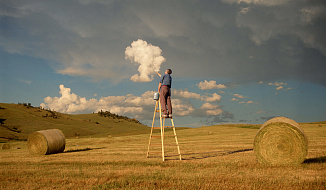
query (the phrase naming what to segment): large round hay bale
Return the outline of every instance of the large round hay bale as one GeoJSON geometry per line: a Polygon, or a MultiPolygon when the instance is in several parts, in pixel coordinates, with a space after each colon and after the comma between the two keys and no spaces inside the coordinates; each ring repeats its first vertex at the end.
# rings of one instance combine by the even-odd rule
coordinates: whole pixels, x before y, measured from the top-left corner
{"type": "Polygon", "coordinates": [[[30,153],[38,154],[42,155],[60,153],[64,151],[65,147],[65,137],[63,133],[60,130],[56,129],[52,129],[48,130],[43,130],[35,132],[29,135],[27,143],[28,148],[30,153]]]}
{"type": "Polygon", "coordinates": [[[10,145],[7,143],[6,143],[2,145],[2,148],[3,150],[10,149],[10,145]]]}
{"type": "Polygon", "coordinates": [[[288,118],[282,117],[277,117],[267,121],[263,124],[258,132],[255,137],[254,144],[254,152],[257,158],[259,163],[265,164],[276,165],[301,164],[304,160],[307,155],[308,149],[308,141],[306,136],[304,132],[297,122],[288,118]]]}

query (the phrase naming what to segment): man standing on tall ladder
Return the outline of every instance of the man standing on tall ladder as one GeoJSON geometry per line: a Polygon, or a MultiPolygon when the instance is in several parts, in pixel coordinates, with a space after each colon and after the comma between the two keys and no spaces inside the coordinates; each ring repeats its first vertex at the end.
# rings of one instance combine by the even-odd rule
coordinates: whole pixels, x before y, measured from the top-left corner
{"type": "MultiPolygon", "coordinates": [[[[147,158],[149,157],[150,151],[150,147],[151,145],[155,146],[159,145],[162,149],[163,150],[159,151],[160,154],[161,152],[163,161],[165,161],[164,136],[165,137],[174,137],[178,152],[179,157],[180,161],[182,158],[176,133],[176,132],[172,116],[172,112],[171,97],[170,99],[171,94],[171,90],[172,77],[169,75],[173,72],[172,71],[171,69],[167,69],[164,76],[161,76],[157,70],[157,73],[161,78],[159,83],[158,90],[159,93],[155,93],[154,96],[154,100],[156,100],[156,103],[154,112],[153,119],[150,136],[149,141],[147,154],[147,158]],[[160,127],[154,127],[155,115],[156,111],[160,113],[160,127]],[[173,130],[173,135],[165,135],[164,133],[164,129],[167,128],[172,128],[173,130]],[[152,138],[161,138],[161,143],[159,144],[152,144],[152,138]],[[158,136],[153,134],[153,130],[155,129],[160,129],[162,133],[158,136]],[[166,118],[170,118],[172,126],[166,126],[165,124],[165,120],[166,118]],[[158,97],[158,94],[160,94],[160,97],[158,97]],[[167,109],[168,106],[168,111],[167,109]]],[[[169,140],[169,145],[172,145],[169,140]]],[[[152,153],[154,153],[153,150],[152,153]]],[[[159,152],[154,152],[157,153],[159,152]]]]}
{"type": "Polygon", "coordinates": [[[171,94],[171,90],[172,78],[170,75],[172,74],[172,70],[170,69],[168,69],[164,72],[166,73],[162,76],[157,70],[157,74],[161,77],[160,80],[158,87],[158,91],[160,94],[160,102],[162,106],[162,109],[163,113],[162,117],[167,118],[172,118],[172,113],[171,94]]]}

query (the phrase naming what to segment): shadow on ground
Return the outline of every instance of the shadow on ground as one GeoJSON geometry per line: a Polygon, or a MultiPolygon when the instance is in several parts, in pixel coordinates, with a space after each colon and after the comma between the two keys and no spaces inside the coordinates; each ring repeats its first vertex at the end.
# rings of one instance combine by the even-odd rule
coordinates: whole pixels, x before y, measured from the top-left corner
{"type": "Polygon", "coordinates": [[[89,148],[77,149],[73,149],[64,151],[64,153],[68,153],[77,152],[87,151],[99,149],[104,149],[108,147],[102,147],[100,148],[89,148]]]}
{"type": "Polygon", "coordinates": [[[317,163],[326,163],[326,156],[321,157],[313,158],[305,159],[304,164],[317,163]]]}
{"type": "MultiPolygon", "coordinates": [[[[207,152],[189,153],[181,154],[182,156],[182,160],[190,160],[203,159],[213,157],[223,156],[232,154],[244,152],[251,151],[254,149],[239,149],[241,150],[229,151],[213,151],[207,152]]],[[[179,155],[165,155],[165,160],[179,160],[179,155]]],[[[161,156],[151,156],[148,158],[161,158],[161,156]]]]}
{"type": "Polygon", "coordinates": [[[254,149],[239,149],[241,150],[229,151],[216,151],[206,152],[192,153],[182,154],[183,158],[183,160],[188,160],[203,159],[213,157],[223,156],[232,154],[244,152],[251,151],[254,149]]]}

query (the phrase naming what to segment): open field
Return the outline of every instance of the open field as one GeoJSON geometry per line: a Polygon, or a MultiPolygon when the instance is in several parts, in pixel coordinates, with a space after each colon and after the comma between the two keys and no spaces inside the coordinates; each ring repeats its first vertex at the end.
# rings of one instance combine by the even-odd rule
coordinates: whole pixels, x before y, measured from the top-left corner
{"type": "Polygon", "coordinates": [[[309,140],[309,150],[307,158],[303,164],[295,166],[271,166],[258,164],[252,150],[254,138],[259,126],[251,125],[229,125],[211,126],[191,129],[177,130],[183,160],[179,161],[175,156],[167,157],[167,161],[163,162],[159,154],[150,158],[146,158],[147,147],[149,134],[109,137],[91,137],[70,138],[66,139],[67,145],[64,153],[42,156],[29,154],[25,142],[21,141],[10,141],[11,150],[0,150],[0,189],[220,189],[326,189],[326,122],[319,123],[301,124],[309,140]]]}

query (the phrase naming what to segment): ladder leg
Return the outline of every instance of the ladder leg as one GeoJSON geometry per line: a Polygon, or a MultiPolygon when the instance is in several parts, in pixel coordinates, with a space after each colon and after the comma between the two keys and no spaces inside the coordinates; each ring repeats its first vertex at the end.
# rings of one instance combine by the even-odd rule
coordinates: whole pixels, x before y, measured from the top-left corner
{"type": "Polygon", "coordinates": [[[165,123],[165,119],[167,118],[163,118],[163,137],[164,135],[165,129],[164,131],[165,123]]]}
{"type": "Polygon", "coordinates": [[[150,136],[149,141],[147,154],[147,158],[149,157],[151,142],[153,135],[153,130],[159,127],[154,127],[155,115],[157,114],[154,112],[158,112],[158,108],[159,110],[160,124],[161,136],[160,134],[161,140],[161,146],[162,152],[161,150],[163,162],[164,160],[165,162],[165,152],[164,147],[165,127],[172,127],[173,129],[174,136],[177,149],[180,160],[182,160],[182,158],[178,140],[177,138],[176,131],[174,124],[173,118],[171,118],[171,120],[172,126],[165,126],[166,122],[165,124],[166,118],[165,118],[162,117],[162,108],[159,100],[157,100],[156,103],[154,111],[152,124],[150,136]]]}
{"type": "Polygon", "coordinates": [[[153,130],[155,118],[155,114],[158,106],[158,101],[156,101],[156,105],[155,106],[153,118],[151,130],[149,141],[147,155],[147,159],[149,156],[149,154],[151,141],[153,130]]]}
{"type": "Polygon", "coordinates": [[[179,156],[179,159],[182,160],[182,158],[179,145],[177,137],[175,128],[174,123],[172,118],[171,117],[171,121],[173,128],[173,130],[174,134],[177,147],[179,156]]]}
{"type": "Polygon", "coordinates": [[[162,112],[161,103],[159,102],[160,117],[160,122],[161,132],[161,136],[162,150],[162,157],[163,161],[165,161],[164,148],[164,126],[162,122],[162,112]]]}

